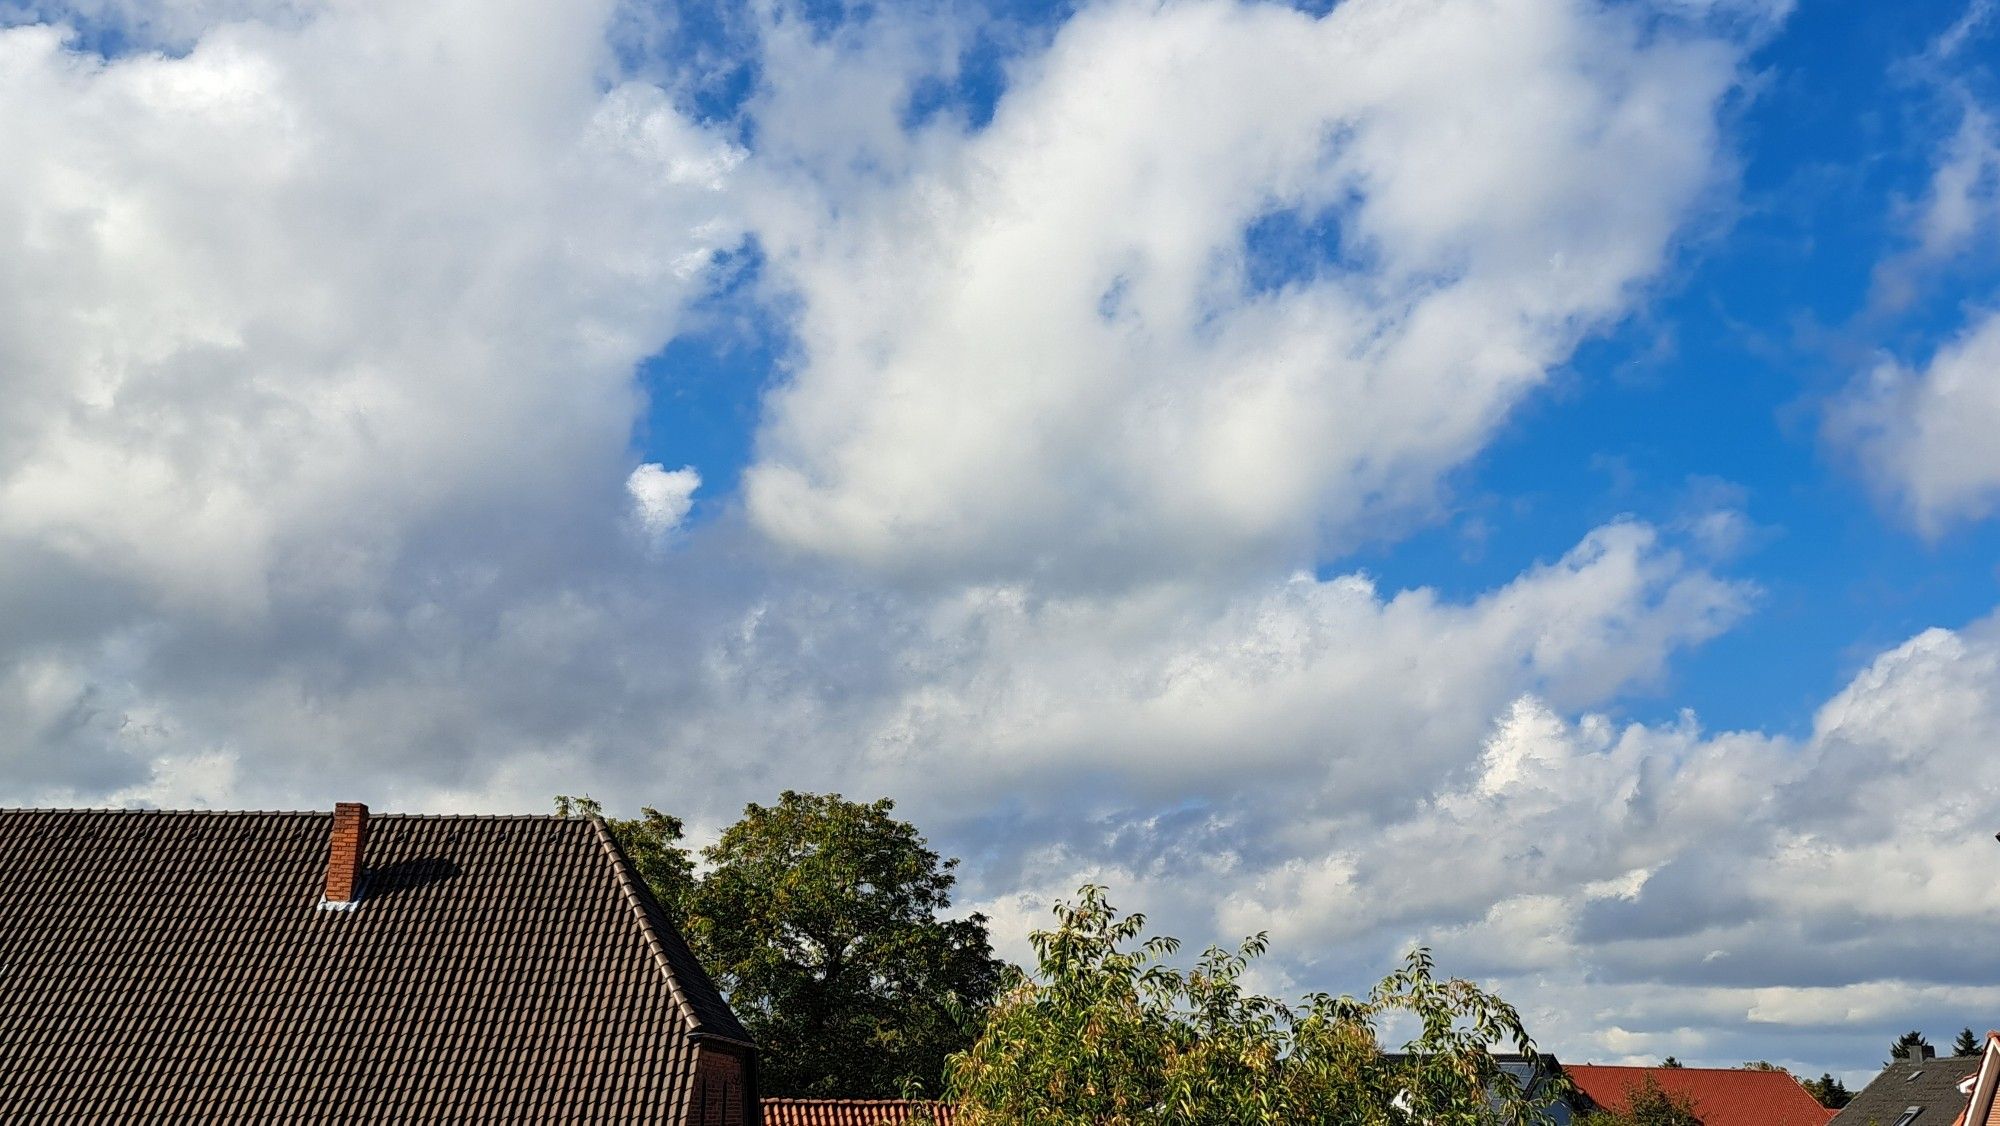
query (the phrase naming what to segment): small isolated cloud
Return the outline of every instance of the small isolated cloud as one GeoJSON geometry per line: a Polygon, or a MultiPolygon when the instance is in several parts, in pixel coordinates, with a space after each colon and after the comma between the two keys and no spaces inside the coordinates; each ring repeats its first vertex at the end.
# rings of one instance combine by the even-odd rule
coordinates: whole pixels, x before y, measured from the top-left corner
{"type": "Polygon", "coordinates": [[[1954,521],[1987,517],[2000,501],[2000,446],[1992,438],[2000,429],[2000,313],[1989,313],[1933,355],[1928,365],[1913,369],[1893,360],[1883,362],[1849,394],[1830,419],[1830,433],[1857,452],[1878,488],[1899,503],[1918,527],[1933,535],[1954,521]]]}
{"type": "Polygon", "coordinates": [[[1964,249],[1980,230],[1990,227],[2000,215],[2000,130],[1989,114],[1975,104],[1966,104],[1958,131],[1943,146],[1933,174],[1930,190],[1917,224],[1923,252],[1930,257],[1941,257],[1964,249]]]}
{"type": "Polygon", "coordinates": [[[632,500],[634,517],[648,536],[656,540],[676,530],[691,510],[694,493],[701,484],[700,474],[691,465],[669,472],[658,463],[645,463],[636,468],[626,480],[626,489],[632,500]]]}
{"type": "Polygon", "coordinates": [[[1991,21],[1996,9],[1995,0],[1971,0],[1962,16],[1933,42],[1931,52],[1937,58],[1949,58],[1955,55],[1971,40],[1977,38],[1991,21]]]}

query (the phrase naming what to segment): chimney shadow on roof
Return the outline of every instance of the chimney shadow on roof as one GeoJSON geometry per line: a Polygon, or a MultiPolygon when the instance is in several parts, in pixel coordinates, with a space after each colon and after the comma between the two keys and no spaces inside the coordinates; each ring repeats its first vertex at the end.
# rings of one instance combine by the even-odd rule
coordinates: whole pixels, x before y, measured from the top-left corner
{"type": "Polygon", "coordinates": [[[446,857],[418,857],[366,870],[363,900],[380,900],[418,888],[455,878],[460,875],[460,868],[454,860],[446,857]]]}

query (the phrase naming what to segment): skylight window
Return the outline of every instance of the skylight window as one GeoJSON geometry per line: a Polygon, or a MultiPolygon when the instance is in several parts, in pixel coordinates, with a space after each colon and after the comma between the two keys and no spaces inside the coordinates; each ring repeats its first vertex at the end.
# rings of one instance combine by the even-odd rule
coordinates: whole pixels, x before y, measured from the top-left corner
{"type": "Polygon", "coordinates": [[[1909,1126],[1922,1112],[1923,1108],[1919,1106],[1911,1106],[1906,1108],[1900,1117],[1895,1121],[1894,1126],[1909,1126]]]}

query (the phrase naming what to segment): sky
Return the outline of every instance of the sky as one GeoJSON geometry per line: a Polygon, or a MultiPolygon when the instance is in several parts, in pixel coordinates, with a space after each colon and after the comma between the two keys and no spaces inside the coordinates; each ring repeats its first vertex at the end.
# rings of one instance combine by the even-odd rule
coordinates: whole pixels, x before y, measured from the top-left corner
{"type": "Polygon", "coordinates": [[[1543,1047],[1572,1062],[1775,1063],[1865,1080],[1898,1032],[2000,1024],[2000,472],[2000,4],[1753,0],[1420,0],[658,5],[638,0],[0,0],[0,804],[542,812],[557,792],[681,814],[698,842],[786,787],[889,798],[962,866],[959,907],[985,912],[1012,957],[1055,899],[1092,880],[1193,947],[1269,931],[1266,989],[1362,991],[1416,944],[1519,1004],[1543,1047]]]}

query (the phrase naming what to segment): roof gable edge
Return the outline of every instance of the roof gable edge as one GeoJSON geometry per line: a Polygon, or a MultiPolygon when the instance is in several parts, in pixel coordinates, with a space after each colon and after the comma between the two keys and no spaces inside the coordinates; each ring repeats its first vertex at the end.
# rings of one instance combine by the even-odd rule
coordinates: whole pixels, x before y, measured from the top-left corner
{"type": "MultiPolygon", "coordinates": [[[[658,932],[648,907],[653,897],[638,876],[604,820],[600,816],[587,816],[612,868],[624,896],[656,966],[667,981],[670,992],[693,1037],[715,1039],[754,1050],[754,1043],[730,1031],[716,1029],[703,1015],[700,1008],[690,996],[665,947],[666,937],[658,932]]],[[[676,942],[683,942],[677,935],[670,938],[676,942]]]]}

